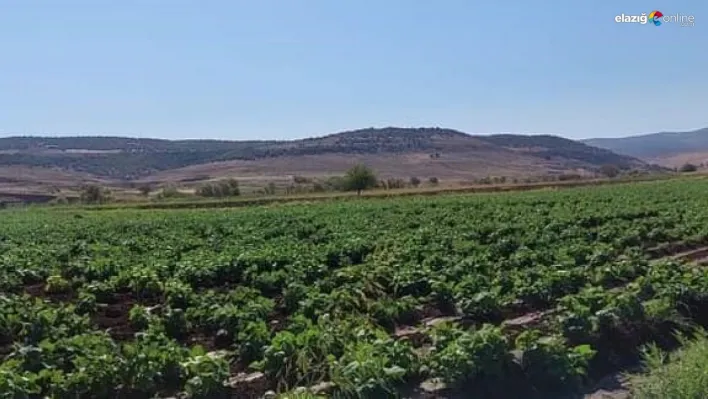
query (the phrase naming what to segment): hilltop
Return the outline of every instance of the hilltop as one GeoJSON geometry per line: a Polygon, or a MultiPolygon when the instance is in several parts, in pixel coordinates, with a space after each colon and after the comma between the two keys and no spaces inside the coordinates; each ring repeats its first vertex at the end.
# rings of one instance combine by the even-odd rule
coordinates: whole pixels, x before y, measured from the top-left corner
{"type": "Polygon", "coordinates": [[[708,127],[698,130],[683,132],[664,132],[619,138],[602,138],[583,140],[585,144],[606,149],[611,151],[667,166],[679,166],[684,163],[689,162],[698,164],[708,162],[708,127]]]}
{"type": "Polygon", "coordinates": [[[556,136],[528,136],[508,134],[487,136],[466,134],[455,130],[438,128],[389,128],[353,130],[319,137],[286,141],[171,140],[118,137],[18,137],[0,138],[0,167],[31,167],[36,171],[46,167],[72,174],[116,181],[145,180],[153,181],[172,180],[196,180],[231,175],[256,176],[336,174],[341,172],[356,162],[367,162],[383,176],[406,177],[411,175],[434,176],[445,179],[461,179],[491,175],[508,176],[586,171],[592,171],[604,164],[613,164],[624,169],[648,167],[645,163],[635,158],[556,136]]]}

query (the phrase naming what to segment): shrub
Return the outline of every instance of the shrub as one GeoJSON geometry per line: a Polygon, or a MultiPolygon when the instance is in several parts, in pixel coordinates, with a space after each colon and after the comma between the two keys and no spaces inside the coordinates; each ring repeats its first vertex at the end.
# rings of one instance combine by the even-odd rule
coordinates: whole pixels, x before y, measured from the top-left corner
{"type": "Polygon", "coordinates": [[[162,189],[158,195],[158,198],[161,199],[172,198],[176,198],[182,196],[178,189],[175,185],[168,185],[162,189]]]}
{"type": "Polygon", "coordinates": [[[680,172],[684,173],[693,172],[697,171],[697,167],[696,165],[689,163],[685,163],[687,164],[682,165],[680,169],[680,172]]]}
{"type": "Polygon", "coordinates": [[[227,179],[229,180],[206,184],[202,186],[197,189],[196,194],[203,197],[215,197],[219,198],[224,197],[236,196],[240,195],[239,184],[237,180],[233,179],[227,179]]]}
{"type": "Polygon", "coordinates": [[[401,179],[389,179],[386,181],[386,185],[388,189],[400,189],[405,187],[405,182],[401,179]]]}
{"type": "Polygon", "coordinates": [[[599,169],[599,173],[606,177],[611,178],[613,178],[619,175],[619,167],[618,169],[615,165],[607,164],[606,165],[602,165],[599,169]]]}
{"type": "Polygon", "coordinates": [[[80,198],[81,202],[87,204],[98,204],[108,202],[110,198],[110,192],[106,190],[100,186],[96,185],[86,185],[81,189],[80,198]]]}
{"type": "Polygon", "coordinates": [[[264,189],[264,193],[267,195],[275,195],[276,193],[276,186],[274,182],[269,182],[265,188],[264,189]]]}
{"type": "Polygon", "coordinates": [[[293,182],[296,184],[307,184],[312,182],[312,180],[311,179],[306,177],[300,176],[295,175],[294,177],[293,175],[293,182]]]}
{"type": "Polygon", "coordinates": [[[139,190],[142,195],[147,197],[150,193],[152,191],[152,187],[151,186],[146,184],[139,187],[139,190]]]}
{"type": "Polygon", "coordinates": [[[409,183],[410,181],[410,185],[414,187],[418,187],[421,183],[421,180],[417,177],[413,176],[415,177],[411,177],[409,183]]]}
{"type": "Polygon", "coordinates": [[[318,182],[314,182],[312,188],[313,192],[318,193],[326,191],[326,189],[324,185],[322,183],[318,182]]]}
{"type": "Polygon", "coordinates": [[[428,180],[429,183],[434,186],[438,184],[439,182],[437,177],[430,177],[428,180]]]}
{"type": "Polygon", "coordinates": [[[324,181],[323,185],[327,191],[343,191],[347,190],[347,183],[345,177],[341,176],[333,176],[324,181]]]}

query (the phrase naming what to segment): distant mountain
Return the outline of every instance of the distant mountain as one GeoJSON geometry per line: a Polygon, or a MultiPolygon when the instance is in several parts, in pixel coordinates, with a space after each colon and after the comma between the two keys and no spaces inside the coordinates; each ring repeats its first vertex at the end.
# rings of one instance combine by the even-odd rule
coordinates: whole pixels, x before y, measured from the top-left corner
{"type": "Polygon", "coordinates": [[[674,158],[681,154],[686,154],[708,152],[708,128],[686,132],[664,132],[620,138],[603,138],[583,140],[584,143],[593,146],[610,150],[617,153],[639,158],[646,160],[658,160],[674,158]]]}
{"type": "Polygon", "coordinates": [[[362,129],[300,140],[282,141],[168,140],[115,137],[20,137],[0,138],[0,166],[34,166],[56,168],[119,180],[132,180],[175,169],[200,170],[202,174],[231,162],[241,167],[250,163],[261,165],[264,173],[268,173],[268,166],[288,161],[277,173],[287,173],[286,169],[319,168],[322,173],[342,172],[340,166],[357,158],[388,168],[385,163],[393,159],[405,159],[417,171],[460,176],[467,174],[502,174],[507,169],[514,172],[539,173],[562,172],[568,170],[594,170],[604,164],[614,164],[623,169],[648,167],[645,163],[635,158],[559,137],[546,135],[538,136],[511,135],[474,136],[454,130],[438,128],[403,128],[362,129]]]}

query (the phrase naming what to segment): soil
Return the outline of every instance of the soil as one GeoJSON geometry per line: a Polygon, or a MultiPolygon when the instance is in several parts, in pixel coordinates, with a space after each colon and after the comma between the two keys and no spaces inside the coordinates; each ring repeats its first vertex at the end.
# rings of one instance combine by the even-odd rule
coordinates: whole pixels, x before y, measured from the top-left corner
{"type": "Polygon", "coordinates": [[[113,339],[119,341],[123,341],[132,339],[137,331],[130,326],[129,317],[129,313],[136,302],[130,294],[114,294],[110,304],[99,304],[97,312],[91,316],[92,321],[101,329],[107,330],[113,339]]]}
{"type": "Polygon", "coordinates": [[[686,252],[684,252],[673,256],[673,259],[684,261],[692,262],[696,261],[703,260],[708,257],[708,247],[703,247],[686,252]]]}
{"type": "Polygon", "coordinates": [[[24,292],[33,297],[37,297],[44,298],[56,303],[65,302],[69,302],[75,299],[76,295],[74,291],[70,290],[66,292],[46,292],[46,283],[37,283],[35,284],[28,285],[24,287],[24,292]]]}
{"type": "Polygon", "coordinates": [[[679,257],[683,254],[686,254],[697,250],[708,249],[708,238],[697,242],[686,242],[684,241],[663,243],[646,250],[647,255],[652,259],[655,259],[671,257],[679,257]]]}

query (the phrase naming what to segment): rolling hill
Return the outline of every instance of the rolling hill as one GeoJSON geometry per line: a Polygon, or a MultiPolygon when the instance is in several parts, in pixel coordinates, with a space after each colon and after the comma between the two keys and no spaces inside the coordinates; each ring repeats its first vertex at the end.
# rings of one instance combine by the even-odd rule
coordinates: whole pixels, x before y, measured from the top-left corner
{"type": "Polygon", "coordinates": [[[686,162],[701,163],[708,161],[708,128],[685,132],[664,132],[620,138],[604,138],[583,140],[583,143],[593,146],[610,150],[616,153],[643,159],[643,160],[669,166],[678,166],[686,162]]]}
{"type": "Polygon", "coordinates": [[[463,179],[493,175],[518,176],[535,174],[592,171],[605,164],[613,164],[623,169],[648,168],[647,164],[635,158],[560,137],[547,135],[533,136],[511,135],[474,136],[450,129],[434,128],[390,128],[370,128],[299,140],[281,141],[169,140],[114,137],[18,137],[0,138],[0,167],[19,166],[57,170],[76,174],[84,179],[88,176],[116,181],[185,181],[230,176],[244,176],[323,175],[341,173],[356,162],[365,162],[375,168],[383,177],[434,176],[444,179],[463,179]]]}

